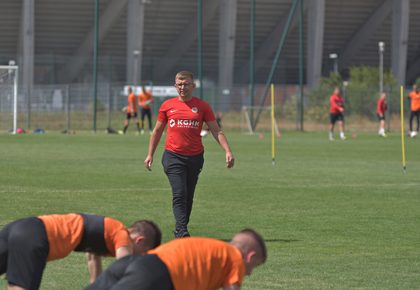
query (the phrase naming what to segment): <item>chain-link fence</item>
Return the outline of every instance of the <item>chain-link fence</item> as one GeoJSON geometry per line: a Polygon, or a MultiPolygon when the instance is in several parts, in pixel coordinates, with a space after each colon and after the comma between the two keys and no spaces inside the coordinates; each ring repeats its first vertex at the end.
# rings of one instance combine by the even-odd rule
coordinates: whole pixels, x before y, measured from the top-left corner
{"type": "MultiPolygon", "coordinates": [[[[18,100],[18,126],[27,130],[34,130],[38,128],[55,131],[92,130],[94,114],[93,101],[94,103],[92,84],[69,84],[67,85],[35,85],[28,98],[19,89],[18,100]]],[[[235,129],[246,129],[247,125],[244,116],[247,107],[255,106],[248,110],[248,116],[255,119],[257,115],[261,112],[258,119],[257,130],[264,130],[270,127],[270,114],[264,107],[270,107],[270,97],[263,99],[264,85],[255,85],[255,98],[251,100],[248,85],[235,85],[228,94],[218,94],[217,85],[204,87],[204,99],[211,104],[215,111],[220,113],[223,117],[223,124],[226,128],[235,129]]],[[[342,88],[346,108],[345,117],[349,127],[355,130],[372,130],[377,126],[376,111],[376,102],[379,97],[376,87],[354,88],[350,86],[342,88]]],[[[127,98],[124,92],[124,83],[101,83],[98,87],[96,118],[97,130],[104,130],[109,127],[119,129],[123,126],[125,115],[121,109],[127,105],[127,98]]],[[[303,109],[304,130],[326,130],[329,120],[329,98],[332,93],[331,88],[319,88],[315,90],[304,88],[303,109]]],[[[296,85],[275,85],[275,108],[276,120],[280,129],[294,130],[299,128],[300,112],[300,88],[296,85]]],[[[399,110],[399,90],[395,87],[386,87],[388,98],[387,124],[389,129],[398,130],[399,110]]],[[[11,106],[6,107],[2,105],[0,131],[10,131],[12,123],[11,106]]],[[[167,98],[154,96],[153,111],[155,117],[159,106],[167,98]]],[[[0,105],[11,99],[5,94],[1,94],[0,105]]],[[[406,111],[410,108],[406,102],[406,111]]]]}

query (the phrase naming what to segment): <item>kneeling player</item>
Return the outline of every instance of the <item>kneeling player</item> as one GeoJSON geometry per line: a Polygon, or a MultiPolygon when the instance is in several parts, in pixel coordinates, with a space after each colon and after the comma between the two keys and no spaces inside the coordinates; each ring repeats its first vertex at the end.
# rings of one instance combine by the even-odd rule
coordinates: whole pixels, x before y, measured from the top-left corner
{"type": "Polygon", "coordinates": [[[107,289],[118,290],[132,290],[136,289],[147,290],[171,290],[175,289],[192,290],[214,290],[222,288],[226,290],[236,290],[240,288],[245,275],[250,275],[253,269],[266,261],[267,253],[264,240],[258,233],[251,229],[245,229],[234,236],[230,244],[215,239],[194,237],[173,240],[149,252],[144,256],[129,256],[113,263],[95,282],[84,290],[92,290],[107,289]]]}
{"type": "Polygon", "coordinates": [[[73,251],[86,252],[91,284],[102,271],[100,256],[113,256],[118,259],[133,254],[144,254],[149,250],[159,245],[161,241],[161,231],[155,223],[145,220],[137,221],[127,229],[120,221],[107,217],[84,214],[65,214],[63,215],[46,215],[21,219],[13,222],[5,226],[0,233],[0,275],[6,273],[8,284],[8,289],[18,290],[25,289],[32,290],[39,289],[44,268],[48,261],[64,258],[73,251]]]}

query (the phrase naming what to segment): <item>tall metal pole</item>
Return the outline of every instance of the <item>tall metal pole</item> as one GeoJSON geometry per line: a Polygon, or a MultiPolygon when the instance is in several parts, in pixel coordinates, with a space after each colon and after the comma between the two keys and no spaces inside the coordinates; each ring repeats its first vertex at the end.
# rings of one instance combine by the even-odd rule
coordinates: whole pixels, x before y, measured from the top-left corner
{"type": "MultiPolygon", "coordinates": [[[[133,79],[133,83],[132,85],[136,87],[138,84],[139,86],[139,79],[141,85],[141,80],[138,76],[139,72],[139,61],[140,53],[142,53],[138,50],[134,50],[133,52],[134,60],[134,66],[133,79]]],[[[135,89],[134,90],[135,92],[135,89]]]]}
{"type": "Polygon", "coordinates": [[[300,131],[304,131],[303,124],[304,106],[303,108],[304,90],[303,85],[304,71],[303,66],[304,68],[304,47],[303,26],[304,6],[304,1],[300,0],[300,6],[299,27],[299,77],[300,95],[300,99],[298,103],[298,107],[299,106],[297,111],[298,115],[299,125],[298,127],[300,131]]]}
{"type": "Polygon", "coordinates": [[[203,2],[202,0],[198,0],[198,12],[197,10],[198,16],[198,21],[197,25],[198,33],[198,61],[198,67],[199,89],[199,95],[200,99],[203,99],[203,46],[203,15],[203,7],[202,9],[203,2]]]}
{"type": "Polygon", "coordinates": [[[249,102],[250,108],[250,121],[252,125],[254,121],[254,110],[253,110],[255,94],[255,82],[254,78],[255,72],[255,22],[256,2],[256,0],[251,0],[250,23],[250,63],[249,68],[250,90],[250,98],[249,102]]]}
{"type": "Polygon", "coordinates": [[[19,70],[18,66],[16,66],[14,82],[14,90],[13,109],[13,113],[14,111],[13,118],[13,134],[16,134],[17,128],[17,115],[18,111],[17,110],[18,104],[17,100],[18,96],[18,82],[19,82],[18,78],[19,74],[19,70]]]}
{"type": "Polygon", "coordinates": [[[330,52],[329,57],[333,62],[333,72],[337,74],[338,74],[338,54],[336,53],[331,53],[330,52]]]}
{"type": "Polygon", "coordinates": [[[379,93],[381,94],[383,91],[383,56],[385,44],[384,42],[380,42],[378,43],[379,53],[379,93]]]}
{"type": "MultiPolygon", "coordinates": [[[[273,78],[276,67],[277,67],[281,52],[283,48],[286,39],[287,33],[289,29],[298,4],[300,0],[294,0],[293,4],[289,13],[287,21],[280,40],[278,46],[268,77],[260,104],[261,108],[264,104],[266,100],[268,91],[273,78]]],[[[262,111],[263,110],[259,109],[256,117],[253,124],[252,125],[254,131],[255,129],[257,124],[261,113],[262,111]]]]}
{"type": "Polygon", "coordinates": [[[69,84],[67,84],[66,87],[66,120],[67,118],[66,130],[68,134],[70,133],[71,121],[71,100],[69,84]]]}
{"type": "Polygon", "coordinates": [[[97,111],[97,89],[98,85],[97,81],[98,59],[99,34],[99,0],[95,0],[95,13],[94,34],[94,38],[93,59],[93,131],[96,132],[97,126],[96,127],[97,111]]]}
{"type": "Polygon", "coordinates": [[[112,55],[109,55],[109,83],[108,100],[108,128],[112,127],[111,126],[111,116],[112,98],[112,55]]]}

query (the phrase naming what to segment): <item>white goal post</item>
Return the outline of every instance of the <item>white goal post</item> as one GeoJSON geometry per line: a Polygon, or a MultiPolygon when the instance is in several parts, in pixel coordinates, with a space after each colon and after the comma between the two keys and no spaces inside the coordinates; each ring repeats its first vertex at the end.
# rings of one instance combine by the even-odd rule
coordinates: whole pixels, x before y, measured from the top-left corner
{"type": "MultiPolygon", "coordinates": [[[[265,129],[270,130],[271,126],[271,107],[249,106],[243,106],[242,109],[242,124],[245,124],[245,129],[249,134],[253,134],[255,133],[252,127],[251,120],[251,111],[255,112],[254,113],[254,117],[259,110],[261,110],[263,116],[262,119],[267,119],[267,120],[263,120],[259,123],[263,123],[265,121],[266,125],[265,129]]],[[[277,123],[277,121],[274,116],[274,127],[276,136],[280,136],[280,132],[277,123]]],[[[262,126],[264,125],[260,124],[260,127],[264,127],[262,126]]]]}
{"type": "Polygon", "coordinates": [[[18,103],[18,66],[14,65],[0,65],[0,112],[1,116],[0,121],[1,122],[0,127],[8,130],[11,128],[8,126],[12,125],[12,133],[16,135],[17,125],[18,103]],[[8,116],[12,116],[11,122],[8,116]]]}

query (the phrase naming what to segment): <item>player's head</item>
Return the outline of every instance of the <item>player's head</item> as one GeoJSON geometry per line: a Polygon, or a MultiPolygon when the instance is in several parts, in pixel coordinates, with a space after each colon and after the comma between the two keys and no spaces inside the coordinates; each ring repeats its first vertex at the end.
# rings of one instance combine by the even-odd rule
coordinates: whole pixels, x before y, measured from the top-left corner
{"type": "Polygon", "coordinates": [[[132,92],[132,88],[130,87],[128,87],[128,94],[131,94],[132,92]]]}
{"type": "Polygon", "coordinates": [[[175,86],[178,92],[181,97],[188,97],[192,96],[192,93],[195,87],[194,78],[193,74],[191,72],[187,71],[181,71],[176,74],[175,81],[175,86]]]}
{"type": "Polygon", "coordinates": [[[341,91],[339,87],[335,87],[334,92],[334,94],[338,95],[342,92],[341,91]]]}
{"type": "Polygon", "coordinates": [[[413,84],[413,90],[416,91],[418,90],[418,88],[417,84],[413,84]]]}
{"type": "Polygon", "coordinates": [[[133,249],[135,254],[145,254],[149,250],[154,248],[160,245],[162,236],[160,228],[153,221],[147,220],[140,220],[133,223],[128,229],[131,239],[133,243],[133,249]]]}
{"type": "Polygon", "coordinates": [[[384,92],[383,91],[380,95],[381,98],[386,98],[386,93],[384,92]]]}
{"type": "Polygon", "coordinates": [[[246,274],[249,275],[251,274],[253,269],[258,266],[266,262],[267,256],[267,251],[266,246],[264,240],[261,235],[254,230],[248,228],[242,230],[233,237],[231,244],[236,247],[241,251],[245,263],[246,269],[246,274]]]}

